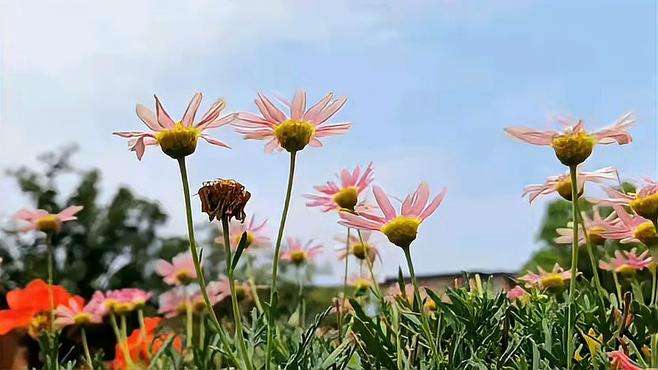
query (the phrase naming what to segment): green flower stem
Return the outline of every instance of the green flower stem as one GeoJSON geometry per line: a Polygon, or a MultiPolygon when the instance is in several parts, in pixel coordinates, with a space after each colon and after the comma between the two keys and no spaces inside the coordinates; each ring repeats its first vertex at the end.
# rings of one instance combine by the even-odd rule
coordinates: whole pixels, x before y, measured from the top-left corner
{"type": "Polygon", "coordinates": [[[304,290],[304,274],[302,268],[298,267],[297,269],[299,289],[299,307],[300,309],[299,324],[302,329],[305,327],[305,316],[306,312],[304,290]]]}
{"type": "Polygon", "coordinates": [[[123,353],[126,362],[129,366],[135,366],[130,355],[127,345],[127,337],[123,336],[120,330],[117,322],[115,313],[111,311],[110,316],[110,323],[115,335],[117,342],[123,353]]]}
{"type": "Polygon", "coordinates": [[[653,266],[650,270],[652,277],[652,289],[650,305],[655,305],[656,303],[656,292],[657,286],[656,288],[657,281],[656,266],[653,266]]]}
{"type": "Polygon", "coordinates": [[[186,211],[186,216],[190,251],[192,256],[198,283],[207,309],[217,330],[222,330],[221,325],[214,311],[206,289],[206,284],[197,249],[194,233],[194,229],[191,206],[190,193],[185,158],[180,158],[178,161],[183,188],[183,192],[186,211]]]}
{"type": "Polygon", "coordinates": [[[591,245],[591,240],[584,223],[583,217],[579,213],[579,222],[582,227],[586,242],[586,247],[590,262],[593,276],[594,284],[601,302],[602,310],[605,306],[603,295],[606,294],[601,285],[598,272],[597,259],[594,253],[595,246],[591,245]]]}
{"type": "MultiPolygon", "coordinates": [[[[383,297],[381,293],[380,287],[376,278],[373,268],[373,264],[370,260],[370,258],[367,252],[366,253],[366,262],[372,279],[375,292],[378,298],[380,299],[383,297]]],[[[362,235],[361,229],[357,229],[357,234],[359,238],[359,242],[363,245],[365,245],[362,235]]]]}
{"type": "Polygon", "coordinates": [[[571,268],[571,275],[568,298],[567,302],[568,308],[567,347],[567,369],[572,369],[573,357],[575,347],[574,338],[575,314],[573,306],[573,302],[578,270],[577,266],[578,262],[578,246],[579,234],[578,229],[579,223],[578,221],[580,216],[578,206],[577,170],[577,165],[569,166],[572,196],[572,216],[573,234],[571,268]]]}
{"type": "Polygon", "coordinates": [[[252,370],[253,368],[246,347],[244,337],[241,314],[236,291],[233,270],[233,266],[232,255],[229,236],[229,220],[227,216],[223,216],[221,220],[223,231],[224,242],[226,255],[227,273],[231,295],[231,302],[234,321],[235,323],[236,339],[238,343],[238,348],[243,361],[247,370],[252,370]]]}
{"type": "Polygon", "coordinates": [[[277,237],[273,259],[271,289],[268,310],[268,330],[266,346],[266,358],[265,369],[269,370],[271,359],[271,352],[274,329],[274,317],[275,307],[273,307],[274,299],[277,293],[277,278],[280,249],[286,221],[290,202],[293,184],[296,158],[296,151],[290,152],[290,162],[287,187],[285,199],[277,237]]]}
{"type": "Polygon", "coordinates": [[[346,300],[347,294],[347,285],[349,262],[349,254],[350,233],[351,231],[349,227],[347,229],[347,234],[345,246],[345,262],[344,266],[343,287],[342,295],[339,308],[337,312],[338,330],[339,338],[341,341],[343,337],[342,328],[342,306],[346,300]]]}
{"type": "Polygon", "coordinates": [[[622,306],[622,298],[623,300],[622,292],[622,288],[618,278],[617,273],[613,271],[613,278],[616,289],[618,302],[618,306],[621,310],[622,306]]]}
{"type": "Polygon", "coordinates": [[[654,368],[658,368],[658,334],[655,334],[651,336],[651,367],[654,368]]]}
{"type": "Polygon", "coordinates": [[[49,232],[46,237],[47,251],[47,279],[48,285],[49,307],[50,307],[49,314],[49,318],[48,341],[49,350],[56,356],[53,360],[55,369],[59,369],[58,352],[59,352],[55,347],[54,341],[55,331],[54,327],[55,313],[55,309],[53,287],[54,276],[53,271],[54,250],[52,241],[53,235],[49,232]]]}
{"type": "Polygon", "coordinates": [[[438,353],[437,348],[432,344],[436,342],[435,341],[431,332],[430,326],[427,317],[424,312],[423,305],[421,300],[419,288],[416,277],[410,252],[410,247],[405,247],[407,248],[402,248],[404,252],[414,289],[414,306],[417,306],[418,308],[421,320],[421,324],[428,338],[429,346],[432,354],[436,362],[436,364],[440,363],[440,357],[438,353]]]}
{"type": "Polygon", "coordinates": [[[191,302],[188,299],[185,304],[186,312],[186,346],[190,351],[193,346],[193,314],[191,302]]]}
{"type": "Polygon", "coordinates": [[[144,318],[143,308],[139,308],[137,311],[139,325],[142,339],[146,340],[146,328],[144,318]]]}
{"type": "Polygon", "coordinates": [[[92,358],[90,354],[85,327],[81,325],[81,336],[84,353],[87,364],[90,370],[94,370],[92,358]]]}
{"type": "Polygon", "coordinates": [[[248,283],[254,298],[254,301],[259,313],[263,313],[263,308],[260,299],[254,277],[252,263],[252,257],[248,255],[246,266],[248,279],[248,283]]]}

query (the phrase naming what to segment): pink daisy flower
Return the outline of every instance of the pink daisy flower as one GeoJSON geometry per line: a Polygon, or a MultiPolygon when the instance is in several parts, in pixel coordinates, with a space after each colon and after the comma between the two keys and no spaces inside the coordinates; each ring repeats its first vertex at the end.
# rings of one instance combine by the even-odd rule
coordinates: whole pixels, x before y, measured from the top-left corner
{"type": "Polygon", "coordinates": [[[163,314],[165,318],[172,318],[185,313],[187,310],[188,304],[191,304],[187,293],[185,287],[181,286],[177,286],[159,295],[158,300],[158,313],[163,314]]]}
{"type": "Polygon", "coordinates": [[[536,287],[541,289],[554,288],[562,288],[571,278],[571,271],[566,271],[556,263],[551,271],[546,271],[539,267],[537,273],[530,271],[525,275],[518,278],[518,280],[525,282],[528,287],[536,287]]]}
{"type": "Polygon", "coordinates": [[[224,100],[220,99],[214,102],[198,123],[194,124],[194,119],[202,99],[202,93],[196,93],[190,102],[181,120],[176,123],[166,112],[157,96],[155,96],[156,106],[156,114],[141,104],[137,104],[136,109],[137,115],[151,131],[131,131],[113,132],[118,136],[130,139],[129,144],[131,151],[135,151],[137,158],[141,160],[145,150],[146,146],[159,145],[166,154],[173,158],[178,159],[193,153],[196,149],[197,141],[199,137],[211,144],[229,148],[226,144],[205,134],[204,131],[225,125],[233,121],[237,116],[233,114],[222,117],[219,116],[225,105],[224,100]]]}
{"type": "Polygon", "coordinates": [[[650,178],[644,178],[645,184],[635,193],[627,194],[612,188],[604,188],[610,198],[602,201],[609,204],[614,204],[630,206],[637,214],[645,218],[654,220],[654,219],[658,218],[658,182],[650,178]]]}
{"type": "Polygon", "coordinates": [[[505,128],[506,133],[515,138],[534,145],[551,146],[555,151],[556,156],[564,165],[571,166],[581,163],[588,158],[596,144],[609,144],[613,143],[624,144],[628,144],[633,140],[628,130],[635,122],[632,113],[627,113],[620,118],[612,125],[591,133],[586,132],[582,120],[574,121],[566,119],[557,120],[564,126],[562,131],[548,130],[550,131],[544,131],[523,127],[511,127],[505,128]]]}
{"type": "Polygon", "coordinates": [[[144,307],[146,303],[150,298],[152,294],[137,288],[125,288],[117,290],[111,290],[104,293],[97,290],[88,304],[95,309],[94,310],[103,316],[110,313],[124,314],[144,307]]]}
{"type": "Polygon", "coordinates": [[[369,231],[365,231],[361,232],[361,239],[358,235],[350,235],[349,240],[345,240],[348,238],[338,238],[338,240],[343,245],[347,244],[347,252],[344,246],[340,247],[338,258],[343,261],[348,255],[352,255],[360,260],[365,260],[367,258],[372,262],[378,257],[381,261],[381,256],[376,245],[370,240],[372,233],[369,231]]]}
{"type": "MultiPolygon", "coordinates": [[[[557,193],[565,199],[571,201],[572,196],[571,191],[571,182],[569,173],[548,177],[544,184],[529,185],[525,186],[522,196],[527,196],[530,203],[540,196],[557,193]]],[[[607,180],[615,180],[619,181],[618,173],[616,169],[612,167],[607,167],[591,172],[578,171],[578,189],[579,195],[583,193],[585,182],[601,183],[607,180]]]]}
{"type": "Polygon", "coordinates": [[[81,206],[70,206],[56,214],[52,214],[42,209],[33,210],[27,209],[23,209],[19,211],[14,215],[14,219],[25,223],[25,226],[21,227],[19,230],[23,232],[34,230],[45,232],[59,232],[63,222],[71,221],[77,219],[76,214],[84,208],[81,206]]]}
{"type": "Polygon", "coordinates": [[[192,256],[190,252],[185,252],[177,255],[173,258],[171,263],[160,258],[156,263],[155,270],[159,275],[163,277],[164,282],[170,285],[184,285],[196,279],[197,277],[195,268],[192,256]]]}
{"type": "Polygon", "coordinates": [[[624,251],[616,250],[614,258],[607,261],[600,261],[598,266],[602,269],[608,271],[612,271],[626,275],[629,275],[649,267],[653,260],[653,257],[647,257],[650,251],[646,250],[639,255],[636,254],[636,248],[634,248],[629,251],[624,251]]]}
{"type": "Polygon", "coordinates": [[[373,174],[372,163],[370,163],[364,171],[358,166],[351,172],[347,169],[342,169],[340,173],[335,175],[340,181],[340,186],[333,181],[327,181],[326,185],[322,185],[313,187],[321,194],[309,194],[303,195],[310,200],[305,204],[309,207],[319,207],[324,212],[345,209],[343,210],[353,211],[357,205],[359,196],[373,180],[373,174]]]}
{"type": "Polygon", "coordinates": [[[641,242],[649,246],[656,238],[656,228],[653,222],[637,215],[631,215],[621,206],[613,204],[614,214],[619,218],[607,224],[602,225],[606,229],[601,235],[607,239],[619,240],[623,244],[641,242]]]}
{"type": "MultiPolygon", "coordinates": [[[[586,212],[581,212],[581,216],[588,236],[592,245],[601,245],[606,241],[602,234],[615,223],[619,221],[613,213],[604,219],[601,217],[599,206],[594,206],[592,210],[592,218],[589,217],[586,212]]],[[[557,228],[556,231],[558,235],[554,240],[555,243],[560,244],[572,244],[573,238],[572,222],[569,223],[567,228],[557,228]]],[[[582,228],[579,228],[579,245],[586,245],[586,240],[585,233],[582,228]]]]}
{"type": "MultiPolygon", "coordinates": [[[[262,248],[270,246],[270,239],[268,235],[267,223],[268,219],[264,219],[261,223],[256,222],[255,216],[252,215],[247,222],[239,222],[235,220],[231,220],[230,231],[231,250],[236,250],[243,233],[247,233],[247,250],[257,248],[262,248]]],[[[218,237],[215,242],[223,245],[224,242],[222,237],[218,237]]]]}
{"type": "MultiPolygon", "coordinates": [[[[219,280],[210,282],[207,287],[209,295],[213,304],[218,303],[226,299],[231,297],[230,282],[226,276],[220,276],[219,280]]],[[[251,291],[248,283],[244,282],[240,282],[236,280],[235,283],[236,293],[238,301],[248,300],[251,299],[251,291]]]]}
{"type": "Polygon", "coordinates": [[[102,317],[97,310],[95,304],[84,304],[84,300],[80,297],[76,296],[69,299],[68,305],[59,305],[55,311],[55,319],[54,323],[57,327],[62,328],[71,325],[81,325],[98,324],[102,323],[102,317]]]}
{"type": "Polygon", "coordinates": [[[377,203],[384,215],[380,215],[368,212],[360,212],[356,214],[348,212],[340,212],[341,221],[338,222],[345,226],[360,229],[379,231],[386,235],[390,242],[399,247],[406,248],[416,239],[418,227],[424,220],[434,213],[441,203],[448,191],[445,187],[429,204],[430,192],[429,186],[423,181],[414,193],[407,196],[402,204],[399,216],[389,198],[381,187],[373,185],[373,192],[377,203]]]}
{"type": "Polygon", "coordinates": [[[290,152],[295,152],[303,149],[307,144],[313,147],[323,146],[319,139],[323,137],[346,133],[352,125],[347,122],[332,124],[326,123],[334,114],[340,110],[347,100],[347,97],[333,98],[333,93],[328,94],[314,105],[307,109],[306,104],[306,92],[297,90],[291,103],[281,99],[288,108],[291,114],[287,115],[283,112],[264,95],[259,93],[255,100],[261,116],[246,112],[239,112],[237,121],[232,124],[237,127],[237,132],[243,134],[245,139],[268,140],[265,148],[266,152],[270,153],[276,150],[285,149],[290,152]]]}
{"type": "Polygon", "coordinates": [[[642,368],[632,361],[623,351],[620,346],[619,350],[613,351],[607,353],[608,357],[610,360],[611,369],[616,370],[641,370],[642,368]]]}
{"type": "Polygon", "coordinates": [[[529,293],[525,290],[519,285],[517,285],[506,293],[506,297],[511,301],[515,301],[516,300],[524,298],[522,297],[527,297],[529,293]]]}
{"type": "Polygon", "coordinates": [[[287,239],[288,243],[288,249],[282,253],[280,259],[283,261],[290,262],[298,266],[303,264],[312,262],[316,256],[322,253],[323,246],[320,244],[312,245],[314,240],[309,240],[304,246],[299,239],[290,237],[287,239]]]}

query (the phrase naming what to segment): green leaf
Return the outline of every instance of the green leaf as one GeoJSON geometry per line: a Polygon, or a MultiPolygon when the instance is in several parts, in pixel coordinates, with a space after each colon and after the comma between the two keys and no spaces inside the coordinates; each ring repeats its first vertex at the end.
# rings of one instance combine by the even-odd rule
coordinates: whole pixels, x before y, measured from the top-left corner
{"type": "Polygon", "coordinates": [[[240,238],[237,248],[233,257],[232,266],[230,267],[234,270],[244,250],[247,248],[248,244],[247,239],[248,241],[247,231],[243,232],[240,238]]]}

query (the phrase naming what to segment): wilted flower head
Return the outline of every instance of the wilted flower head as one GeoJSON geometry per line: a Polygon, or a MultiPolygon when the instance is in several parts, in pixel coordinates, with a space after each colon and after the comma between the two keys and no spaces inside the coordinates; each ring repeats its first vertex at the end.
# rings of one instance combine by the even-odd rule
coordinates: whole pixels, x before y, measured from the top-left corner
{"type": "Polygon", "coordinates": [[[287,239],[288,243],[288,249],[281,254],[280,260],[290,262],[298,266],[307,263],[312,262],[315,257],[322,252],[323,246],[320,244],[312,245],[315,241],[309,240],[304,246],[299,239],[290,237],[287,239]]]}
{"type": "Polygon", "coordinates": [[[333,99],[333,93],[328,94],[310,108],[306,109],[306,93],[302,91],[297,91],[294,96],[292,102],[282,101],[290,110],[289,117],[283,112],[265,96],[259,93],[256,98],[255,102],[260,112],[261,116],[246,112],[238,112],[238,118],[234,125],[239,133],[244,134],[244,139],[268,140],[265,149],[268,153],[283,148],[290,152],[295,152],[303,149],[307,144],[317,148],[323,145],[318,138],[345,133],[351,126],[350,122],[331,124],[326,123],[345,103],[348,98],[344,97],[333,99]]]}
{"type": "Polygon", "coordinates": [[[244,209],[251,195],[243,185],[233,180],[218,179],[218,180],[206,182],[201,189],[199,189],[198,194],[201,200],[201,207],[202,211],[208,214],[210,222],[215,218],[219,220],[225,217],[230,221],[232,217],[242,222],[246,217],[244,209]]]}
{"type": "Polygon", "coordinates": [[[614,124],[610,126],[591,133],[586,132],[582,120],[574,121],[566,119],[559,120],[564,127],[561,132],[555,131],[542,131],[524,127],[509,127],[504,130],[511,136],[533,145],[543,145],[553,147],[556,155],[560,162],[567,166],[575,166],[585,161],[590,155],[593,149],[596,144],[610,144],[615,142],[619,144],[628,144],[633,140],[628,130],[635,122],[632,113],[627,113],[617,120],[614,124]]]}
{"type": "Polygon", "coordinates": [[[604,270],[611,271],[625,275],[630,275],[649,267],[653,260],[651,256],[647,257],[650,251],[646,250],[639,255],[636,254],[636,248],[634,248],[629,251],[624,251],[616,250],[614,258],[607,261],[599,261],[599,267],[604,270]]]}
{"type": "Polygon", "coordinates": [[[211,144],[224,147],[229,147],[220,141],[206,135],[203,131],[225,125],[233,121],[238,116],[234,114],[222,117],[219,116],[226,103],[221,99],[212,104],[210,108],[198,123],[194,124],[194,119],[202,99],[202,93],[196,93],[190,102],[181,120],[175,123],[164,109],[159,99],[155,95],[156,107],[156,114],[141,104],[137,104],[136,108],[137,116],[153,131],[137,131],[117,132],[113,134],[129,139],[130,150],[136,152],[137,158],[141,160],[145,150],[146,146],[159,145],[164,153],[175,159],[179,159],[191,154],[195,151],[199,137],[211,144]]]}
{"type": "Polygon", "coordinates": [[[608,239],[618,240],[622,243],[628,243],[641,242],[647,245],[651,245],[658,237],[656,233],[656,228],[652,221],[646,219],[640,216],[630,214],[621,206],[613,204],[614,213],[618,218],[604,225],[605,230],[601,235],[608,239]]]}
{"type": "MultiPolygon", "coordinates": [[[[527,195],[531,204],[535,199],[541,195],[548,195],[556,192],[564,199],[571,201],[572,196],[570,174],[565,174],[549,177],[544,184],[532,185],[525,186],[522,197],[527,195]]],[[[600,183],[607,180],[618,180],[618,173],[616,169],[612,167],[606,167],[595,171],[589,172],[583,171],[579,171],[577,177],[578,181],[578,195],[580,196],[583,192],[585,182],[589,182],[600,183]]]]}
{"type": "Polygon", "coordinates": [[[540,267],[538,267],[538,273],[534,273],[530,271],[525,275],[518,278],[518,280],[523,281],[529,286],[536,287],[541,289],[556,288],[562,288],[572,277],[570,271],[566,271],[556,263],[551,271],[547,272],[540,267]]]}
{"type": "Polygon", "coordinates": [[[616,370],[639,370],[643,369],[634,362],[626,355],[621,347],[618,350],[609,352],[607,354],[610,361],[611,369],[616,370]]]}
{"type": "Polygon", "coordinates": [[[407,196],[402,204],[399,216],[381,186],[373,186],[373,192],[383,216],[368,212],[360,212],[356,214],[348,212],[340,212],[341,221],[338,222],[345,226],[360,229],[381,231],[394,245],[407,249],[416,238],[419,225],[428,217],[434,213],[446,195],[447,189],[445,188],[428,204],[430,193],[429,187],[426,183],[422,182],[414,193],[407,196]]]}
{"type": "Polygon", "coordinates": [[[75,296],[70,298],[67,305],[61,304],[57,306],[55,313],[55,319],[54,324],[60,328],[71,325],[83,325],[98,324],[102,322],[102,317],[97,310],[95,305],[85,304],[84,300],[81,297],[75,296]]]}
{"type": "MultiPolygon", "coordinates": [[[[255,222],[255,216],[252,215],[248,221],[242,222],[232,221],[230,227],[230,240],[232,249],[236,250],[243,233],[247,233],[247,250],[257,248],[269,246],[270,242],[270,238],[267,234],[267,218],[260,223],[255,222]]],[[[223,238],[219,237],[214,240],[219,244],[224,244],[223,238]]]]}
{"type": "Polygon", "coordinates": [[[177,255],[173,258],[171,263],[160,258],[156,263],[155,270],[159,275],[163,277],[164,282],[170,285],[183,285],[188,283],[197,278],[194,262],[190,252],[185,252],[177,255]]]}
{"type": "Polygon", "coordinates": [[[56,233],[60,231],[62,223],[68,221],[75,220],[77,219],[76,214],[84,208],[81,206],[70,206],[55,215],[41,209],[34,210],[22,209],[14,215],[14,219],[28,223],[19,229],[23,232],[33,230],[56,233]]]}
{"type": "MultiPolygon", "coordinates": [[[[602,245],[605,241],[603,234],[605,230],[615,223],[615,215],[611,214],[606,218],[604,220],[600,214],[600,210],[598,206],[594,206],[592,209],[592,219],[585,212],[581,212],[581,216],[586,229],[578,228],[579,238],[579,245],[586,245],[586,240],[585,231],[592,245],[602,245]]],[[[567,228],[557,228],[556,231],[559,235],[554,240],[555,243],[560,244],[572,244],[573,236],[572,222],[568,222],[567,228]]]]}
{"type": "Polygon", "coordinates": [[[602,201],[609,204],[627,205],[640,216],[652,220],[658,219],[658,182],[650,178],[644,178],[645,185],[640,188],[640,190],[635,193],[627,194],[612,188],[605,188],[606,192],[611,198],[602,201]]]}
{"type": "Polygon", "coordinates": [[[117,290],[111,290],[104,293],[96,290],[89,303],[99,314],[103,316],[110,313],[124,314],[142,308],[150,298],[152,294],[137,288],[125,288],[117,290]]]}
{"type": "Polygon", "coordinates": [[[327,212],[335,210],[341,210],[354,211],[359,200],[359,196],[373,180],[372,175],[373,174],[372,163],[362,172],[358,165],[351,173],[348,169],[343,169],[336,176],[340,181],[340,186],[333,181],[327,181],[326,185],[322,185],[313,187],[321,194],[307,194],[304,196],[310,200],[305,204],[310,207],[319,207],[322,211],[327,212]]]}
{"type": "Polygon", "coordinates": [[[379,252],[375,244],[370,239],[372,233],[369,231],[363,231],[360,238],[358,235],[350,235],[348,240],[342,239],[337,239],[343,244],[347,244],[347,252],[343,246],[339,254],[339,258],[342,259],[347,258],[348,255],[352,255],[359,260],[365,260],[367,257],[371,263],[378,257],[381,259],[379,252]]]}

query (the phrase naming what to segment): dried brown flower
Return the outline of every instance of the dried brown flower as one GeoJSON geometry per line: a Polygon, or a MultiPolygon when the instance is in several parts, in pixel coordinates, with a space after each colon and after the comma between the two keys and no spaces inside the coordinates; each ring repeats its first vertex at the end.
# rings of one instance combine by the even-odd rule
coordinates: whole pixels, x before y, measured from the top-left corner
{"type": "Polygon", "coordinates": [[[225,217],[229,220],[233,217],[240,221],[244,221],[246,215],[244,211],[244,207],[250,198],[251,194],[247,191],[243,185],[233,180],[218,179],[214,181],[205,182],[203,186],[199,189],[198,194],[201,200],[201,207],[202,211],[208,214],[210,222],[215,218],[219,220],[225,217]]]}

